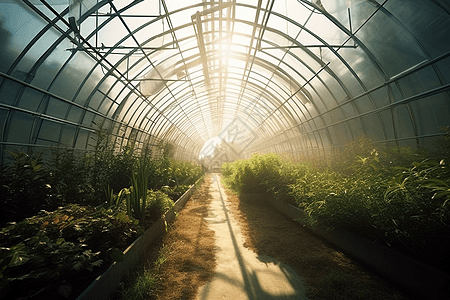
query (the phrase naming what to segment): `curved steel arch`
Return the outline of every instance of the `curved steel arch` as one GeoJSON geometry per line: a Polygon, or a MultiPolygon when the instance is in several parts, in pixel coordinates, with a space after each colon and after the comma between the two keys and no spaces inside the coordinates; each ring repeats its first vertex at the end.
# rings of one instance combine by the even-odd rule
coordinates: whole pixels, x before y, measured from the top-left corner
{"type": "MultiPolygon", "coordinates": [[[[448,126],[449,79],[444,70],[450,61],[450,45],[443,45],[433,58],[429,52],[429,40],[421,39],[402,20],[408,11],[390,11],[387,3],[393,7],[397,0],[386,0],[360,16],[360,26],[353,30],[342,23],[343,16],[323,10],[306,0],[286,0],[297,8],[297,16],[286,14],[275,6],[264,6],[271,1],[261,1],[259,6],[238,1],[204,2],[191,1],[182,7],[172,7],[163,0],[148,0],[129,3],[102,1],[92,7],[75,23],[82,28],[79,36],[68,21],[69,9],[58,7],[59,12],[43,0],[42,6],[22,0],[32,11],[26,12],[44,25],[35,36],[29,40],[20,53],[3,56],[14,60],[7,62],[8,69],[0,69],[0,116],[2,152],[13,144],[20,124],[30,127],[27,147],[51,145],[59,147],[73,126],[77,129],[72,139],[72,147],[87,149],[87,140],[96,127],[90,121],[111,123],[111,134],[116,137],[118,147],[127,142],[130,133],[136,135],[139,143],[164,139],[173,143],[178,157],[186,159],[195,159],[205,141],[224,130],[238,117],[251,126],[259,138],[245,149],[246,154],[257,151],[270,151],[309,155],[316,150],[324,156],[362,133],[373,134],[380,142],[411,142],[420,147],[439,134],[439,126],[448,126]],[[381,15],[389,21],[389,30],[407,35],[404,47],[411,46],[416,56],[425,58],[419,65],[413,61],[402,62],[407,70],[388,66],[397,73],[390,77],[386,71],[387,61],[363,35],[371,33],[367,25],[381,15]],[[126,32],[105,49],[98,48],[97,37],[110,31],[116,22],[126,32]],[[150,97],[141,91],[144,81],[139,81],[153,70],[162,80],[160,89],[150,97]],[[313,22],[319,15],[323,26],[336,29],[343,37],[341,46],[332,45],[322,31],[317,31],[313,22]],[[162,4],[163,13],[146,19],[133,8],[152,2],[162,4]],[[29,61],[36,46],[43,42],[51,29],[56,36],[34,61],[29,61]],[[45,142],[40,136],[48,130],[42,127],[43,122],[59,126],[59,136],[45,142]],[[167,62],[173,61],[181,78],[164,78],[160,72],[167,62]],[[362,61],[361,65],[341,47],[352,40],[359,47],[355,52],[362,61]],[[50,66],[55,68],[44,88],[33,78],[34,74],[42,75],[50,66]],[[232,66],[222,66],[219,49],[227,49],[232,66]],[[324,51],[324,56],[307,45],[305,36],[311,37],[324,51]],[[98,18],[99,13],[104,14],[101,21],[91,28],[83,26],[88,18],[98,18]],[[169,27],[144,36],[152,26],[161,22],[169,27]],[[16,73],[24,62],[30,64],[24,80],[16,73]],[[72,53],[61,55],[66,43],[73,43],[72,53]],[[424,82],[418,89],[408,80],[413,77],[424,82]],[[433,105],[437,106],[418,112],[418,107],[433,105]],[[70,83],[71,72],[77,72],[77,79],[70,83]],[[367,66],[373,74],[368,75],[360,66],[367,66]],[[425,122],[432,122],[425,131],[420,128],[425,122]],[[159,47],[153,47],[155,42],[167,38],[159,47]],[[266,45],[279,50],[273,52],[261,46],[266,45]],[[61,84],[71,87],[67,92],[61,90],[61,84]],[[238,14],[243,8],[250,14],[245,16],[238,14]],[[52,65],[52,60],[59,55],[56,65],[52,65]],[[135,26],[128,22],[139,19],[135,26]],[[324,68],[319,75],[317,65],[324,68]],[[77,64],[89,62],[85,67],[77,64]],[[297,98],[294,93],[304,93],[297,98]],[[124,53],[117,57],[118,50],[124,53]],[[425,80],[434,80],[432,85],[425,80]]],[[[418,18],[439,20],[442,26],[430,24],[430,30],[450,38],[449,11],[438,1],[428,3],[439,15],[419,14],[418,18]]],[[[424,6],[423,1],[411,0],[414,5],[424,6]]],[[[401,56],[401,49],[391,49],[396,56],[401,56]]],[[[7,44],[4,51],[11,51],[7,44]]]]}

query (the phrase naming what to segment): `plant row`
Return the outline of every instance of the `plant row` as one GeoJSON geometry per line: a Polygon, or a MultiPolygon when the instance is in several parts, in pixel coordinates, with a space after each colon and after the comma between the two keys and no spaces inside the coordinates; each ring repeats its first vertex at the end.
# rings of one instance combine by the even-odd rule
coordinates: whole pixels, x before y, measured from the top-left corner
{"type": "MultiPolygon", "coordinates": [[[[88,205],[70,204],[51,212],[42,210],[36,215],[18,222],[12,222],[0,230],[0,295],[13,298],[28,297],[35,299],[43,299],[74,296],[72,290],[80,285],[84,287],[103,271],[114,261],[122,261],[123,251],[141,234],[163,215],[173,207],[174,201],[162,191],[148,189],[149,183],[149,166],[142,162],[132,174],[131,186],[122,189],[116,194],[109,188],[108,201],[96,207],[88,205]],[[87,281],[83,281],[83,277],[87,277],[87,281]],[[27,289],[19,288],[26,285],[27,289]]],[[[82,289],[75,292],[80,293],[82,289]]]]}
{"type": "Polygon", "coordinates": [[[141,164],[145,164],[148,177],[148,189],[165,191],[172,199],[176,199],[203,174],[201,167],[189,162],[173,160],[166,156],[155,158],[149,152],[142,151],[138,152],[131,147],[126,147],[117,153],[113,152],[113,145],[96,148],[92,151],[80,153],[71,149],[63,150],[53,150],[49,158],[48,152],[28,153],[20,152],[9,152],[11,159],[10,163],[2,167],[0,175],[0,226],[4,226],[8,222],[21,220],[26,217],[30,217],[42,210],[52,211],[59,207],[71,203],[96,206],[108,201],[111,189],[117,194],[121,189],[131,187],[133,175],[139,168],[141,164]],[[44,160],[43,153],[48,157],[44,160]]]}
{"type": "Polygon", "coordinates": [[[57,297],[72,298],[77,295],[71,291],[81,286],[80,292],[114,261],[121,261],[123,257],[123,251],[155,221],[173,206],[173,201],[165,194],[159,191],[152,191],[148,190],[146,195],[145,220],[140,221],[128,215],[122,207],[99,207],[83,206],[76,204],[71,204],[51,212],[42,211],[37,215],[1,229],[0,234],[2,247],[0,247],[0,296],[13,299],[27,297],[34,299],[45,299],[57,297]]]}
{"type": "Polygon", "coordinates": [[[58,150],[53,152],[51,158],[44,160],[42,153],[9,152],[12,158],[11,163],[3,167],[0,178],[2,197],[0,201],[1,226],[0,233],[0,297],[40,299],[73,298],[114,261],[120,261],[126,248],[141,234],[172,207],[175,200],[202,176],[202,168],[189,162],[176,161],[170,158],[168,152],[154,159],[149,151],[137,151],[132,147],[126,147],[114,153],[112,145],[101,140],[93,151],[80,154],[72,150],[58,150]]]}
{"type": "Polygon", "coordinates": [[[368,139],[361,138],[336,155],[333,160],[317,162],[304,161],[295,163],[282,158],[276,154],[254,155],[249,159],[222,165],[222,172],[226,185],[238,193],[271,193],[280,200],[294,203],[305,212],[306,218],[300,221],[312,228],[318,224],[331,228],[342,228],[357,232],[374,240],[405,252],[444,269],[450,268],[450,261],[447,255],[450,245],[450,174],[447,142],[439,153],[434,153],[434,160],[429,153],[413,151],[407,148],[380,148],[368,139]]]}

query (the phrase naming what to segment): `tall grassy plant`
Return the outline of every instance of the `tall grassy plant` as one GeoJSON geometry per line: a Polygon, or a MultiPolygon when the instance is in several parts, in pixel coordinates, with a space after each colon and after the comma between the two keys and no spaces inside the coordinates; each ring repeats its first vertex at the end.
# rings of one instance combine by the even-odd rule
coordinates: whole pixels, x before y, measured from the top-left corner
{"type": "Polygon", "coordinates": [[[139,161],[139,165],[135,173],[134,171],[131,183],[130,193],[126,195],[127,203],[127,212],[129,216],[132,216],[137,219],[143,224],[144,223],[146,206],[148,186],[148,181],[149,175],[146,158],[139,161]]]}
{"type": "Polygon", "coordinates": [[[54,190],[51,185],[51,175],[46,163],[42,159],[41,153],[27,153],[19,151],[15,152],[8,151],[13,160],[9,165],[2,167],[0,175],[0,190],[1,194],[0,203],[0,217],[1,215],[0,225],[10,221],[18,221],[26,217],[30,217],[41,209],[54,209],[57,204],[56,197],[54,190]]]}

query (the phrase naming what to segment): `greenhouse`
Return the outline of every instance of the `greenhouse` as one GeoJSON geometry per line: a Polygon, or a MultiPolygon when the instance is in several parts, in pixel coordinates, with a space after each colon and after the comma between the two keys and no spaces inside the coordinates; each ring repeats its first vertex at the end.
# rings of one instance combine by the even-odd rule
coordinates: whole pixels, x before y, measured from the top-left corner
{"type": "MultiPolygon", "coordinates": [[[[450,129],[450,3],[445,0],[201,0],[0,0],[0,193],[0,299],[75,299],[86,286],[75,289],[76,278],[105,271],[105,262],[119,264],[128,245],[161,218],[170,237],[167,212],[177,215],[177,222],[183,220],[176,201],[187,192],[196,200],[218,192],[223,203],[242,197],[239,209],[245,209],[247,195],[261,195],[261,203],[282,203],[299,210],[304,217],[294,225],[315,232],[317,228],[349,230],[402,253],[437,271],[427,283],[415,277],[401,280],[386,274],[388,283],[401,288],[396,299],[412,299],[412,294],[431,299],[449,299],[450,267],[450,129]],[[23,283],[31,286],[25,294],[13,291],[23,283]],[[37,248],[48,254],[38,257],[37,248]]],[[[289,299],[332,299],[323,292],[326,279],[333,281],[332,291],[345,275],[329,270],[314,281],[296,270],[306,283],[308,293],[278,294],[289,299]]],[[[278,299],[263,287],[257,288],[240,260],[244,299],[278,299]]],[[[217,299],[217,294],[196,294],[171,299],[217,299]]],[[[368,299],[369,288],[364,295],[343,293],[339,299],[368,299]]],[[[259,255],[278,255],[259,247],[259,255]]],[[[234,219],[225,212],[221,220],[234,219]]],[[[212,280],[206,290],[215,288],[212,280]]],[[[373,271],[383,277],[384,270],[373,271]]],[[[216,239],[222,229],[215,230],[216,239]]]]}

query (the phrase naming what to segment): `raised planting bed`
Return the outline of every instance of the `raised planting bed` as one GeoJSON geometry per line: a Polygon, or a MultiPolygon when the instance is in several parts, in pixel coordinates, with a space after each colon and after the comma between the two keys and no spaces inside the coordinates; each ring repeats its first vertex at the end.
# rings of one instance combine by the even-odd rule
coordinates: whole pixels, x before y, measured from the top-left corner
{"type": "Polygon", "coordinates": [[[123,277],[133,265],[135,265],[142,257],[148,248],[159,236],[165,232],[167,222],[172,221],[177,213],[182,209],[202,179],[200,179],[174,203],[174,207],[159,220],[157,221],[129,246],[124,252],[123,260],[119,262],[115,262],[102,274],[95,279],[76,299],[79,300],[96,300],[107,299],[113,294],[123,277]]]}
{"type": "MultiPolygon", "coordinates": [[[[378,273],[391,281],[401,287],[411,295],[420,299],[429,299],[438,300],[450,299],[450,276],[435,268],[399,252],[382,245],[375,243],[367,238],[346,230],[336,229],[329,231],[319,226],[311,230],[316,234],[345,253],[360,261],[378,273]]],[[[278,200],[268,195],[262,195],[260,196],[266,198],[275,209],[292,219],[302,219],[305,212],[294,206],[278,200]]]]}

